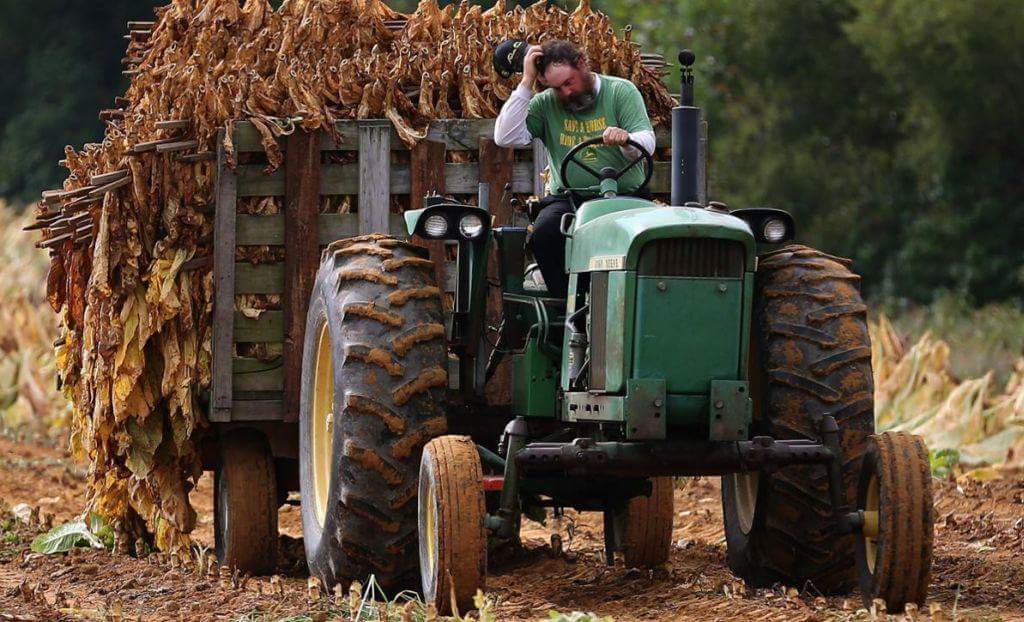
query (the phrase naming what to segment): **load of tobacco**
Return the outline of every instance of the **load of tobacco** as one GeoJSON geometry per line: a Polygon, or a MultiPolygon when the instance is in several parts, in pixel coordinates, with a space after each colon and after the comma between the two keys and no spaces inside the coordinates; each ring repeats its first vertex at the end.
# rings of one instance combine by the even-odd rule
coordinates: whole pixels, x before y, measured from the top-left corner
{"type": "MultiPolygon", "coordinates": [[[[33,228],[52,257],[46,285],[48,302],[59,317],[61,329],[56,356],[62,391],[72,405],[72,446],[90,461],[91,509],[110,517],[125,535],[148,531],[162,550],[185,546],[197,520],[187,496],[202,472],[197,447],[208,425],[199,397],[210,385],[212,283],[211,262],[213,188],[218,131],[225,129],[223,147],[229,166],[235,163],[230,130],[235,122],[250,121],[262,135],[268,172],[282,164],[276,137],[298,130],[334,132],[336,119],[389,118],[402,141],[410,146],[423,139],[431,119],[495,117],[519,78],[500,79],[490,63],[494,47],[507,38],[568,39],[584,48],[594,70],[631,79],[645,97],[653,123],[666,123],[673,101],[661,81],[663,63],[641,54],[627,27],[619,37],[606,16],[591,9],[585,0],[571,14],[545,3],[507,9],[501,0],[488,10],[465,3],[439,8],[435,0],[423,0],[412,14],[396,13],[379,0],[288,0],[276,11],[264,0],[175,0],[158,9],[153,22],[130,22],[125,73],[131,79],[127,92],[99,115],[106,128],[102,142],[66,149],[63,164],[70,172],[61,189],[44,192],[33,228]]],[[[280,211],[280,198],[239,200],[240,212],[267,214],[280,211]]],[[[267,259],[280,249],[239,249],[239,260],[267,259]]],[[[275,302],[239,296],[239,311],[252,312],[275,302]]],[[[347,202],[326,202],[321,210],[346,211],[347,202]]]]}

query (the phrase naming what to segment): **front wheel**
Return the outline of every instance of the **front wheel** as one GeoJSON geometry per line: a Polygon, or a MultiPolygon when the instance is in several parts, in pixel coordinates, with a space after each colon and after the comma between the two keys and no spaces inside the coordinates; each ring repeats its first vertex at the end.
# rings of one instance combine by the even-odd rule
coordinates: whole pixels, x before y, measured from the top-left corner
{"type": "Polygon", "coordinates": [[[442,615],[467,611],[472,608],[474,595],[485,587],[486,561],[485,505],[481,462],[475,445],[469,437],[448,435],[434,439],[424,448],[420,464],[418,506],[419,557],[424,601],[433,604],[442,615]]]}
{"type": "Polygon", "coordinates": [[[933,542],[933,499],[928,451],[920,437],[901,432],[886,432],[870,438],[859,482],[857,510],[864,515],[864,527],[857,544],[857,564],[863,601],[868,608],[876,597],[885,601],[889,612],[900,613],[908,602],[923,605],[928,588],[933,542]]]}

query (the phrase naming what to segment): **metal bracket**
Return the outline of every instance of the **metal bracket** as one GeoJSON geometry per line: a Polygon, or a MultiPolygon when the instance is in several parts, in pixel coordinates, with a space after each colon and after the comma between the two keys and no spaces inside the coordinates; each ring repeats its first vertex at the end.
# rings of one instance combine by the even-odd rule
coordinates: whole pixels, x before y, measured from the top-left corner
{"type": "Polygon", "coordinates": [[[711,380],[710,388],[709,440],[746,440],[752,417],[752,401],[749,396],[749,389],[748,382],[741,381],[711,380]]]}
{"type": "Polygon", "coordinates": [[[666,393],[666,383],[664,379],[629,379],[627,383],[627,394],[625,402],[626,436],[627,440],[661,440],[666,438],[666,420],[668,411],[666,393]]]}

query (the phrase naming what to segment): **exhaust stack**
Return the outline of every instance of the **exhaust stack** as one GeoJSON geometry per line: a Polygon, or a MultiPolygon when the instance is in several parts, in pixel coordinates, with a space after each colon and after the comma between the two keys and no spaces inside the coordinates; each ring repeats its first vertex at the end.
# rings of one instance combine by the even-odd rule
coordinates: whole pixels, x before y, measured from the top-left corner
{"type": "Polygon", "coordinates": [[[698,181],[698,125],[700,109],[693,105],[694,96],[692,66],[695,61],[695,54],[687,49],[679,52],[681,86],[680,105],[672,109],[672,156],[671,201],[673,206],[682,206],[688,203],[695,203],[699,202],[698,181]]]}

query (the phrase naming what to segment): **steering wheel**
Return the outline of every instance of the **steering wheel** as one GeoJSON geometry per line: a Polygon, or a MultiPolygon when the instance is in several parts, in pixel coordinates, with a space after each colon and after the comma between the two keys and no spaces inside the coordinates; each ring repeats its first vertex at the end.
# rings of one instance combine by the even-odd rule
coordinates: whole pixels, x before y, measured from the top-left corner
{"type": "Polygon", "coordinates": [[[637,189],[638,190],[647,186],[652,176],[654,167],[653,157],[642,145],[631,139],[627,139],[626,144],[637,149],[641,153],[625,166],[616,171],[608,167],[599,172],[576,158],[577,154],[587,147],[597,144],[604,144],[603,137],[595,137],[581,142],[576,145],[564,156],[560,168],[560,177],[564,184],[567,180],[568,164],[572,162],[599,181],[610,178],[616,181],[637,164],[643,160],[646,164],[646,176],[637,189]]]}

